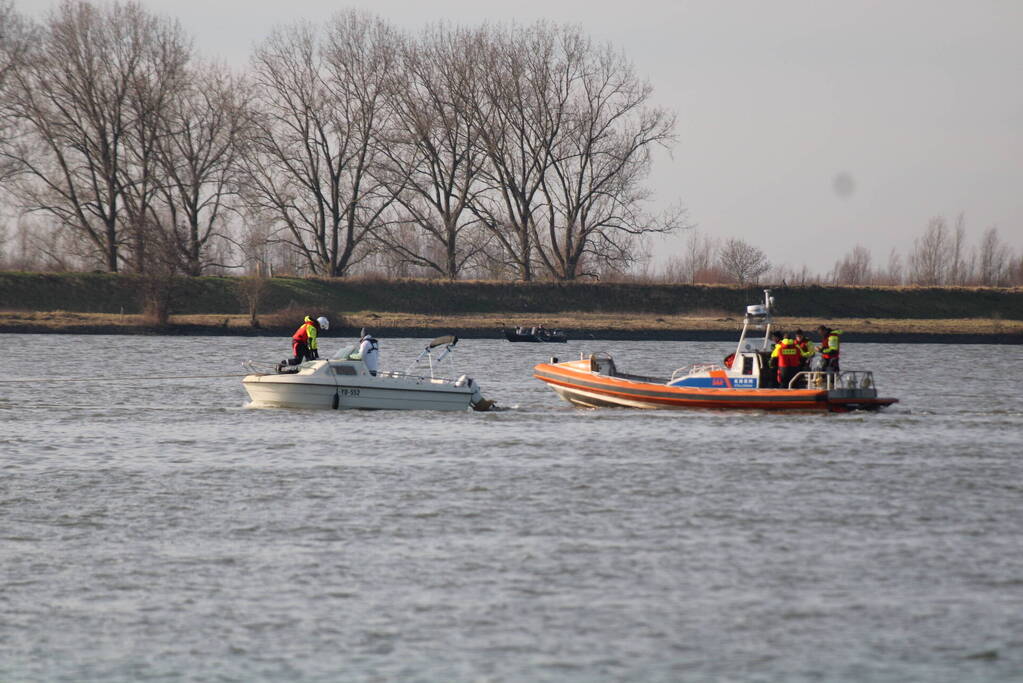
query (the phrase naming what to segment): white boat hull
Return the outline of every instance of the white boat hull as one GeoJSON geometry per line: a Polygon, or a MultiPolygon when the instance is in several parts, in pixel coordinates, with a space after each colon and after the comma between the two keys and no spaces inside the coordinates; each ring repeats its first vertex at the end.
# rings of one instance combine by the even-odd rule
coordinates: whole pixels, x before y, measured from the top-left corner
{"type": "Polygon", "coordinates": [[[243,384],[251,400],[250,407],[262,408],[397,410],[421,410],[464,411],[484,400],[475,382],[467,378],[455,380],[417,376],[400,373],[380,373],[375,376],[367,372],[360,361],[313,361],[294,374],[252,374],[243,378],[243,384]]]}

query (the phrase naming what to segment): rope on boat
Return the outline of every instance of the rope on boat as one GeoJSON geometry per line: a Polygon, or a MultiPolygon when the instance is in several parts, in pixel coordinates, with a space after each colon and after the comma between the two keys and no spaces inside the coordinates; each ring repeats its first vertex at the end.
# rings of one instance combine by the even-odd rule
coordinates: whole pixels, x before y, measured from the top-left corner
{"type": "Polygon", "coordinates": [[[0,383],[8,384],[15,383],[54,382],[132,381],[147,380],[192,379],[231,378],[248,376],[244,373],[240,374],[204,375],[174,376],[145,376],[123,377],[102,377],[80,378],[34,378],[12,379],[0,379],[0,383]]]}

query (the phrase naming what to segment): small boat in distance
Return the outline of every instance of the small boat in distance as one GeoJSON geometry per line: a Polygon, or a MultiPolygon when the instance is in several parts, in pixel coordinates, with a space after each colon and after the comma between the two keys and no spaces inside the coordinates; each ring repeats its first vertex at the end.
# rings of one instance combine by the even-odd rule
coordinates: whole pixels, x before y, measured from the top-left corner
{"type": "Polygon", "coordinates": [[[534,342],[563,343],[567,343],[567,336],[563,331],[557,330],[549,330],[541,326],[532,327],[518,327],[514,329],[505,328],[504,333],[507,340],[511,342],[534,342]]]}
{"type": "Polygon", "coordinates": [[[586,407],[604,407],[609,406],[660,409],[702,408],[786,410],[843,412],[854,410],[877,410],[897,402],[895,398],[878,397],[872,372],[863,370],[832,372],[813,370],[798,372],[786,387],[770,388],[772,375],[777,371],[769,365],[772,346],[770,339],[772,298],[769,290],[765,290],[765,304],[748,306],[736,351],[721,364],[705,363],[675,370],[669,379],[628,374],[618,370],[610,354],[599,352],[573,360],[560,362],[555,358],[535,366],[534,377],[546,383],[567,402],[586,407]],[[748,330],[764,330],[763,340],[759,342],[747,338],[748,330]]]}
{"type": "Polygon", "coordinates": [[[289,368],[249,361],[245,365],[254,372],[243,379],[243,385],[251,399],[250,407],[269,408],[399,410],[468,410],[486,411],[496,403],[483,397],[479,384],[465,375],[452,379],[435,376],[434,366],[451,353],[458,340],[456,336],[448,335],[430,341],[419,356],[405,372],[387,371],[371,372],[360,357],[355,357],[356,346],[346,347],[329,359],[310,360],[289,368]],[[432,353],[441,348],[437,359],[432,353]],[[424,359],[429,368],[422,366],[424,359]]]}

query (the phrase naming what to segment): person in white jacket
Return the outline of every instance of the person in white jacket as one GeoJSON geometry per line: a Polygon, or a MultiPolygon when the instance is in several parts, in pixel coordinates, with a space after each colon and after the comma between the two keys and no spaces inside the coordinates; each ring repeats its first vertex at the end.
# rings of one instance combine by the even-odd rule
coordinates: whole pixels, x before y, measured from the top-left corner
{"type": "Polygon", "coordinates": [[[360,345],[358,351],[349,357],[353,359],[362,359],[370,373],[375,376],[377,373],[379,365],[379,342],[370,334],[364,332],[360,340],[360,345]]]}

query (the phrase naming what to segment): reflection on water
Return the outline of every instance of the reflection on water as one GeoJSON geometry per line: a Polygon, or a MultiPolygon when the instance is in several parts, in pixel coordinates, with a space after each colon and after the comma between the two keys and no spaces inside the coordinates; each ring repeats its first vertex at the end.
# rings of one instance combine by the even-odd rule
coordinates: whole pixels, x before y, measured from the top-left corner
{"type": "MultiPolygon", "coordinates": [[[[859,345],[851,334],[843,348],[843,366],[874,370],[881,392],[902,402],[879,414],[813,415],[576,409],[529,375],[533,364],[554,354],[564,359],[585,350],[609,350],[627,372],[664,375],[690,362],[717,361],[733,349],[719,343],[593,342],[548,346],[475,339],[459,342],[452,375],[469,372],[504,410],[494,413],[341,413],[245,409],[240,376],[243,359],[279,360],[290,351],[284,339],[0,335],[3,358],[35,358],[11,364],[5,379],[60,378],[89,381],[0,383],[0,680],[552,680],[1011,681],[1023,670],[1023,563],[1020,450],[1023,445],[1023,403],[1011,377],[1023,360],[1020,347],[859,345]],[[157,375],[196,379],[107,381],[157,375]]],[[[427,340],[382,339],[382,368],[405,369],[427,340]]]]}

